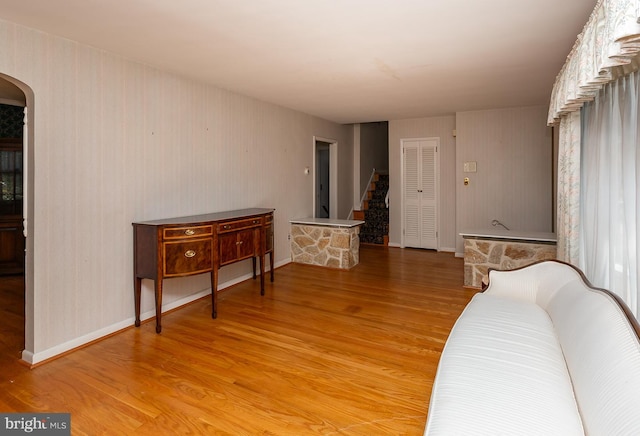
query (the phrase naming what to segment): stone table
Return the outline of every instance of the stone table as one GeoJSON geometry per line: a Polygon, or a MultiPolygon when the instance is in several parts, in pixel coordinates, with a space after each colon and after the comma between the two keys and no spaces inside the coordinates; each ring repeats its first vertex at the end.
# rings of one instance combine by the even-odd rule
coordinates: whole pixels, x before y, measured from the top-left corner
{"type": "Polygon", "coordinates": [[[350,269],[359,263],[359,236],[360,226],[365,222],[360,220],[346,220],[323,218],[298,218],[290,221],[291,227],[291,257],[293,262],[340,269],[350,269]]]}
{"type": "Polygon", "coordinates": [[[556,237],[554,233],[541,232],[511,231],[500,229],[491,229],[487,230],[478,230],[461,232],[460,234],[464,239],[464,285],[468,287],[481,288],[486,278],[489,268],[504,270],[509,270],[525,266],[541,260],[555,259],[557,255],[556,244],[556,237]]]}

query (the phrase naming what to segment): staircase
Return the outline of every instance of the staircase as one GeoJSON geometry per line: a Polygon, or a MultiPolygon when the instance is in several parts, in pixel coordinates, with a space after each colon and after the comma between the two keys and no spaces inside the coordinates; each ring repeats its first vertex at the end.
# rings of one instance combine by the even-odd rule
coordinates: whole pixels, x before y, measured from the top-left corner
{"type": "Polygon", "coordinates": [[[366,198],[363,203],[363,210],[353,212],[354,219],[365,221],[360,230],[360,242],[364,244],[371,244],[388,245],[389,215],[389,211],[385,204],[385,200],[389,187],[389,175],[376,173],[369,187],[366,198]]]}

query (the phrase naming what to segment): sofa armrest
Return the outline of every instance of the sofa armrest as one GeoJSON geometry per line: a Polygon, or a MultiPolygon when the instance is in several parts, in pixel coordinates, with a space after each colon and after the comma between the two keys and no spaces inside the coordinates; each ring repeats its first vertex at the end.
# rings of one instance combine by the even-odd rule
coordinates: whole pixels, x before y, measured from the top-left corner
{"type": "Polygon", "coordinates": [[[556,291],[571,281],[582,280],[581,273],[569,264],[555,260],[544,260],[532,264],[508,271],[494,270],[489,270],[489,283],[484,292],[494,295],[518,299],[538,304],[543,307],[556,291]]]}

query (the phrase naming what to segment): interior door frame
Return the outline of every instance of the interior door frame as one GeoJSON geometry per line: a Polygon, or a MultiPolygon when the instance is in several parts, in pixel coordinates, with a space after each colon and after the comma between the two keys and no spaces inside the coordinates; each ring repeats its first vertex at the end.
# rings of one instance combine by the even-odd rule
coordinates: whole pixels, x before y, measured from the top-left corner
{"type": "Polygon", "coordinates": [[[337,140],[313,135],[313,159],[312,166],[313,170],[312,191],[312,197],[313,201],[312,205],[314,218],[316,215],[316,186],[317,170],[316,168],[317,142],[329,143],[329,219],[337,219],[337,203],[338,170],[338,149],[337,151],[338,144],[337,140]]]}
{"type": "Polygon", "coordinates": [[[437,234],[436,239],[436,250],[440,252],[440,229],[441,223],[440,219],[441,211],[441,195],[440,172],[440,157],[441,137],[420,137],[416,138],[404,138],[400,139],[400,168],[401,194],[400,198],[401,226],[401,239],[400,248],[406,248],[405,239],[405,201],[404,197],[405,187],[405,155],[404,151],[406,142],[424,141],[433,140],[437,141],[436,150],[437,148],[436,156],[435,171],[436,193],[437,197],[436,204],[436,230],[437,234]]]}
{"type": "Polygon", "coordinates": [[[34,267],[35,263],[34,256],[33,219],[35,202],[34,187],[34,119],[34,103],[35,99],[33,90],[25,83],[13,77],[0,72],[0,77],[18,87],[25,96],[26,104],[24,110],[23,143],[23,231],[25,238],[25,257],[24,261],[25,305],[24,314],[25,318],[24,347],[21,356],[26,363],[33,363],[33,356],[35,352],[35,324],[36,320],[35,311],[35,290],[34,267]]]}

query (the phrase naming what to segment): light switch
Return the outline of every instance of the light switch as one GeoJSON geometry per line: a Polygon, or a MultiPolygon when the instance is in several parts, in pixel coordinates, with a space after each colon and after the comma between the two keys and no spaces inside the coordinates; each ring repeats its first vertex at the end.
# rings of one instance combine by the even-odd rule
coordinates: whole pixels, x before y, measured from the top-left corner
{"type": "Polygon", "coordinates": [[[463,171],[466,173],[475,173],[477,169],[477,162],[475,161],[467,161],[469,162],[464,162],[463,167],[463,171]]]}

